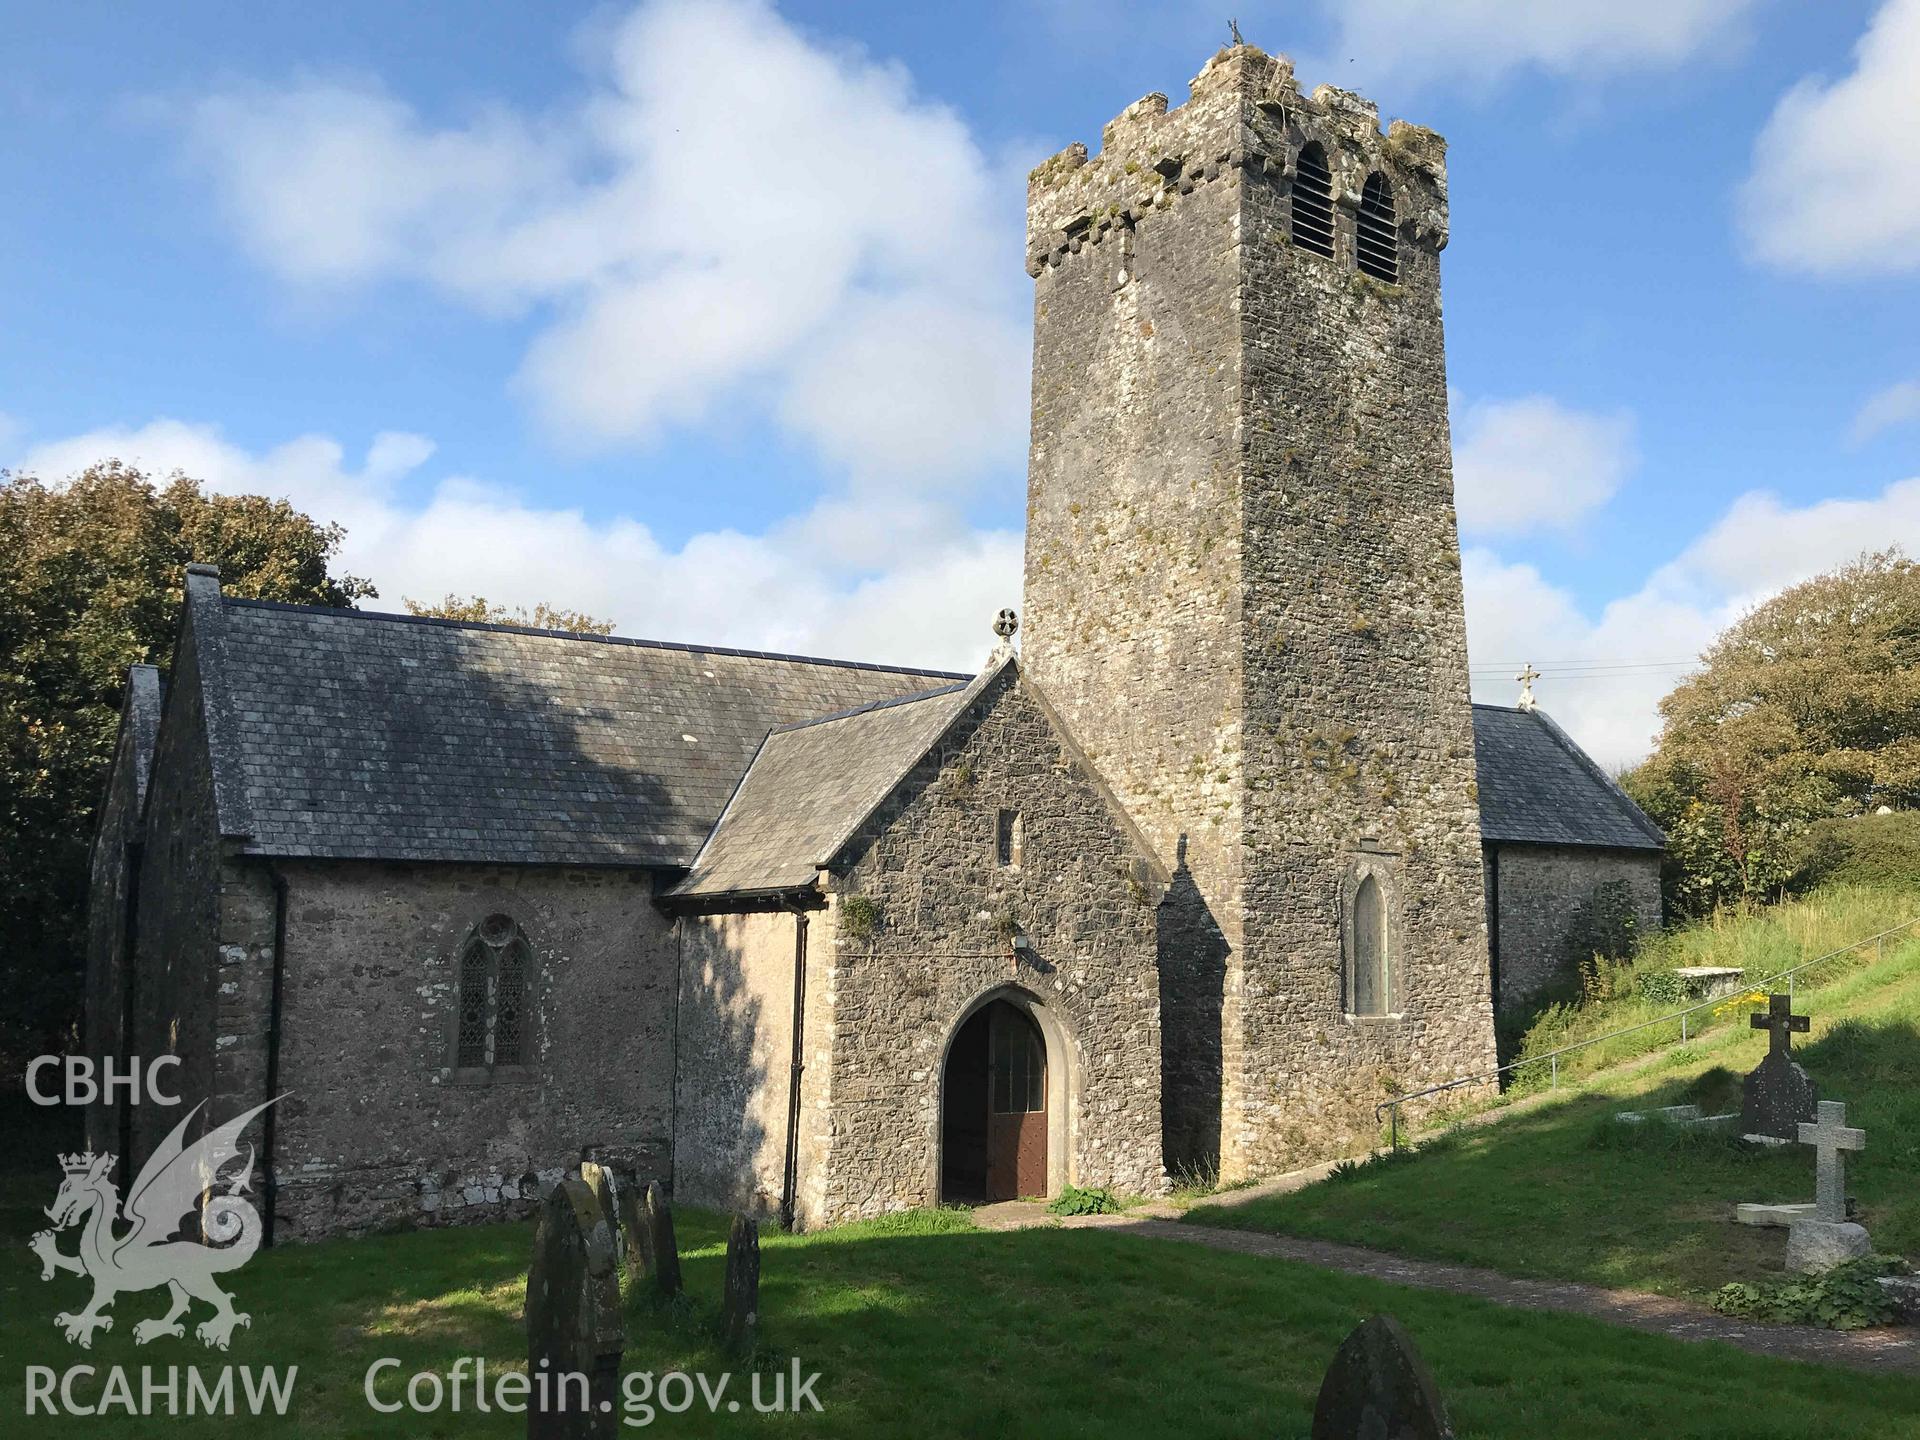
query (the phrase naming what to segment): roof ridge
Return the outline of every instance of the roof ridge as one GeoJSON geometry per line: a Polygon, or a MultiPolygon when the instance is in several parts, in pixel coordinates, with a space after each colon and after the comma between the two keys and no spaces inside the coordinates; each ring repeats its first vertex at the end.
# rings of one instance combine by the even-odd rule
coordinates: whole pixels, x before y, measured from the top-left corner
{"type": "Polygon", "coordinates": [[[964,683],[971,678],[968,674],[913,666],[893,665],[724,646],[663,641],[616,635],[601,635],[518,625],[294,603],[222,595],[223,606],[306,613],[314,615],[510,634],[728,657],[767,660],[891,674],[916,675],[964,683]]]}
{"type": "Polygon", "coordinates": [[[967,689],[971,680],[902,696],[884,698],[802,721],[789,722],[771,727],[768,735],[792,732],[854,717],[871,712],[924,701],[953,694],[967,689]]]}

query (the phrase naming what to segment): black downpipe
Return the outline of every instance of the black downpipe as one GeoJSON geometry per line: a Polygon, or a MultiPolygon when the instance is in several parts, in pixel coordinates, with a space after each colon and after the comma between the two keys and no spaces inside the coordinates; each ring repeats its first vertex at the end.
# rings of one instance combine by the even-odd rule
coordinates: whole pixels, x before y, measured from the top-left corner
{"type": "Polygon", "coordinates": [[[670,1049],[668,1108],[668,1149],[665,1188],[669,1198],[676,1194],[678,1162],[678,1102],[680,1038],[680,1005],[684,981],[684,956],[686,920],[685,915],[675,915],[673,925],[675,952],[675,966],[670,1049]]]}
{"type": "MultiPolygon", "coordinates": [[[[272,1102],[279,1094],[281,1040],[287,922],[287,882],[279,869],[269,863],[268,870],[275,898],[270,1004],[267,1033],[265,1098],[272,1102]]],[[[264,1215],[263,1244],[270,1248],[275,1242],[278,1184],[276,1158],[277,1107],[270,1105],[264,1116],[262,1149],[264,1215]]]]}
{"type": "Polygon", "coordinates": [[[796,923],[789,1089],[781,1215],[783,1225],[790,1232],[795,1228],[804,1026],[804,1003],[809,919],[804,912],[795,907],[793,911],[796,923]]]}

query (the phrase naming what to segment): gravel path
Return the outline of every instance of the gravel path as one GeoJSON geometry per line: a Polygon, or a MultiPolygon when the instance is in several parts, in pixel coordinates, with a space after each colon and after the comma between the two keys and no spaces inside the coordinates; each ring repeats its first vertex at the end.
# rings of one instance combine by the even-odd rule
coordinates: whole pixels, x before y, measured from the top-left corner
{"type": "Polygon", "coordinates": [[[1684,1300],[1639,1292],[1611,1290],[1570,1282],[1521,1279],[1479,1268],[1405,1257],[1328,1241],[1180,1223],[1171,1207],[1156,1205],[1121,1214],[1055,1219],[1036,1203],[1014,1202],[976,1209],[975,1222],[987,1229],[1017,1229],[1054,1223],[1070,1228],[1100,1228],[1150,1239],[1200,1245],[1227,1252],[1292,1261],[1407,1286],[1464,1295],[1507,1306],[1574,1314],[1683,1341],[1720,1341],[1762,1356],[1813,1362],[1875,1372],[1920,1375],[1920,1331],[1908,1327],[1844,1333],[1808,1327],[1747,1323],[1684,1300]]]}

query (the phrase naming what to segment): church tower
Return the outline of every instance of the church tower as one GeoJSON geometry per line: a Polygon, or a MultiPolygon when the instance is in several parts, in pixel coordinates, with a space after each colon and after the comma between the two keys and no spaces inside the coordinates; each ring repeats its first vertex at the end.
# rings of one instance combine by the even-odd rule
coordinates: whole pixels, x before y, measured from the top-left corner
{"type": "Polygon", "coordinates": [[[1303,96],[1286,59],[1240,44],[1214,56],[1177,109],[1150,94],[1105,127],[1098,157],[1074,144],[1030,175],[1027,257],[1036,288],[1024,667],[1176,876],[1160,912],[1165,1125],[1170,1162],[1239,1177],[1327,1157],[1373,1136],[1373,1105],[1396,1089],[1492,1065],[1494,1048],[1460,562],[1453,502],[1439,275],[1448,222],[1443,139],[1399,120],[1382,136],[1373,103],[1327,86],[1303,96]]]}

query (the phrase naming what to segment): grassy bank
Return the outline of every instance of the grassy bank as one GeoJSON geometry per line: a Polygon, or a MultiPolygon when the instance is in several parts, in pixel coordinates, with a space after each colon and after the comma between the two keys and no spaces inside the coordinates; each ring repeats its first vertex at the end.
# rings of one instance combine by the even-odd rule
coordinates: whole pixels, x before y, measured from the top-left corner
{"type": "MultiPolygon", "coordinates": [[[[1536,1099],[1489,1124],[1444,1132],[1407,1157],[1364,1165],[1344,1178],[1240,1207],[1204,1206],[1189,1215],[1197,1222],[1338,1239],[1413,1255],[1484,1265],[1507,1273],[1700,1296],[1731,1280],[1756,1280],[1780,1271],[1785,1232],[1735,1226],[1730,1207],[1740,1201],[1804,1201],[1813,1198],[1813,1152],[1803,1147],[1756,1153],[1724,1134],[1620,1127],[1611,1117],[1620,1109],[1698,1102],[1711,1113],[1739,1108],[1739,1078],[1764,1055],[1768,1037],[1747,1027],[1744,1008],[1692,1042],[1611,1071],[1589,1072],[1585,1090],[1536,1099]]],[[[1920,1256],[1920,946],[1906,945],[1843,967],[1799,997],[1814,1026],[1797,1050],[1825,1097],[1847,1101],[1850,1121],[1868,1131],[1868,1149],[1849,1159],[1849,1186],[1881,1251],[1920,1256]]],[[[1737,952],[1763,965],[1830,947],[1833,935],[1810,906],[1797,905],[1719,929],[1738,946],[1714,948],[1711,930],[1674,936],[1670,952],[1717,964],[1737,952]]],[[[1631,1013],[1631,997],[1579,1023],[1606,1028],[1631,1013]]],[[[1848,898],[1846,915],[1873,925],[1885,914],[1848,898]]]]}
{"type": "MultiPolygon", "coordinates": [[[[1905,889],[1846,884],[1812,896],[1750,911],[1730,912],[1649,939],[1631,962],[1612,971],[1604,996],[1570,998],[1531,1015],[1512,1058],[1524,1060],[1668,1015],[1688,1004],[1664,980],[1675,968],[1703,966],[1742,968],[1747,995],[1767,977],[1920,917],[1920,894],[1905,889]]],[[[1920,957],[1920,926],[1907,935],[1837,956],[1801,973],[1794,981],[1794,993],[1814,1009],[1834,1010],[1853,977],[1891,956],[1920,957]]],[[[1612,1038],[1559,1058],[1559,1079],[1564,1083],[1672,1046],[1682,1035],[1680,1022],[1665,1022],[1612,1038]]],[[[1690,1016],[1685,1029],[1693,1037],[1745,1030],[1753,1005],[1736,1001],[1690,1016]]],[[[1523,1066],[1516,1074],[1512,1092],[1525,1094],[1549,1084],[1550,1068],[1545,1063],[1523,1066]]]]}

